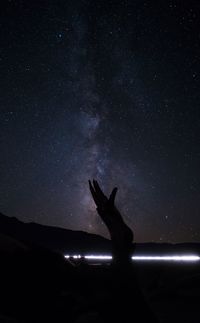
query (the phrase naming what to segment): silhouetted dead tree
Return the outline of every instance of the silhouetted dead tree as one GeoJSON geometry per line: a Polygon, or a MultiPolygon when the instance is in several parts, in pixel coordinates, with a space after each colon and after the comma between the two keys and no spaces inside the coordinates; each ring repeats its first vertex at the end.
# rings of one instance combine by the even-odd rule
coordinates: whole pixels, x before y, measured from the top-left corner
{"type": "Polygon", "coordinates": [[[102,220],[108,229],[111,239],[112,243],[113,255],[113,264],[119,266],[124,265],[130,263],[131,259],[131,254],[133,237],[133,233],[131,229],[127,226],[122,217],[119,211],[115,205],[115,200],[116,194],[118,189],[115,187],[110,195],[108,199],[101,189],[97,181],[93,179],[93,184],[89,180],[89,185],[92,196],[97,207],[98,214],[99,214],[102,220]]]}
{"type": "Polygon", "coordinates": [[[135,318],[139,322],[157,323],[157,320],[145,300],[137,283],[137,278],[135,274],[134,267],[131,263],[131,253],[133,250],[132,240],[133,242],[133,232],[124,221],[119,211],[115,205],[115,199],[118,188],[114,188],[109,198],[104,194],[96,180],[93,180],[93,182],[89,181],[89,185],[92,196],[97,207],[97,211],[108,230],[110,234],[112,245],[113,257],[109,285],[110,286],[109,291],[111,298],[110,305],[103,318],[106,318],[105,322],[135,322],[135,318]]]}

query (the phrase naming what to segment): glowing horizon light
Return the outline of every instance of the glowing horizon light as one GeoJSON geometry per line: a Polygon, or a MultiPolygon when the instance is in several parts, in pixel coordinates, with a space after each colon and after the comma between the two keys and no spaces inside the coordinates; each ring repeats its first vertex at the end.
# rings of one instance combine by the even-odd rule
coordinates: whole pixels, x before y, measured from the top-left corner
{"type": "Polygon", "coordinates": [[[67,259],[71,258],[76,259],[80,259],[83,257],[80,255],[65,255],[64,257],[67,259]]]}
{"type": "Polygon", "coordinates": [[[86,259],[90,259],[89,260],[91,259],[94,260],[92,259],[97,260],[111,260],[112,258],[112,256],[108,255],[88,255],[83,257],[86,259]]]}
{"type": "MultiPolygon", "coordinates": [[[[133,256],[130,258],[134,261],[164,261],[183,262],[195,262],[200,261],[200,256],[194,255],[174,255],[170,256],[133,256]]],[[[80,259],[82,258],[88,260],[111,260],[114,258],[110,255],[83,255],[85,256],[78,254],[80,255],[65,255],[64,257],[67,259],[73,258],[74,259],[80,259]]]]}
{"type": "Polygon", "coordinates": [[[176,255],[172,256],[134,256],[133,255],[132,260],[141,261],[170,261],[187,262],[192,262],[199,261],[200,259],[200,257],[196,255],[176,255]]]}

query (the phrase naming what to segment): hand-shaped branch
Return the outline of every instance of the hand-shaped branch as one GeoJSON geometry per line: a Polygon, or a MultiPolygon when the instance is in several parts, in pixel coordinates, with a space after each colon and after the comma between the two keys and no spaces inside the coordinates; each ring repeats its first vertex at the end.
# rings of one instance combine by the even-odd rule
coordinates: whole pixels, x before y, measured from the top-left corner
{"type": "Polygon", "coordinates": [[[109,231],[115,252],[116,253],[122,253],[127,254],[127,253],[131,247],[131,244],[133,239],[133,235],[132,231],[125,223],[120,213],[114,204],[117,191],[117,188],[114,188],[108,199],[101,189],[97,181],[93,179],[93,184],[89,180],[89,185],[92,196],[97,207],[98,213],[103,221],[107,227],[109,231]]]}

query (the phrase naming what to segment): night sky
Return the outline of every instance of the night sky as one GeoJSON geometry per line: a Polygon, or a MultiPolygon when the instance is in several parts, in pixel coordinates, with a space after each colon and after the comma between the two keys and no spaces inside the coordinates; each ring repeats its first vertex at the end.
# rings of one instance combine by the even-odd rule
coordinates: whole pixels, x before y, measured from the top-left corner
{"type": "Polygon", "coordinates": [[[106,235],[106,230],[98,217],[88,189],[88,179],[97,179],[108,194],[115,185],[119,188],[116,202],[126,221],[134,231],[136,242],[149,241],[176,242],[200,240],[200,41],[200,1],[175,1],[169,0],[153,1],[132,0],[116,1],[82,1],[46,0],[42,1],[2,0],[0,7],[0,211],[10,216],[15,216],[24,221],[34,221],[39,223],[106,235]]]}

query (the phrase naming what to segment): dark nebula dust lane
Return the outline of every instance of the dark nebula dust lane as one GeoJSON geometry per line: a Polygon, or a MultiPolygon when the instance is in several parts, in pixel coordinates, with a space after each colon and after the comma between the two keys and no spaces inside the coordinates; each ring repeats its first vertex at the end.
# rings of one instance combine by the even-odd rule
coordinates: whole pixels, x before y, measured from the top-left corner
{"type": "Polygon", "coordinates": [[[106,235],[106,230],[98,217],[88,189],[88,179],[97,179],[108,195],[115,185],[119,188],[116,202],[127,222],[134,229],[136,241],[160,241],[165,242],[198,241],[200,237],[200,169],[200,117],[199,106],[200,66],[199,13],[197,1],[184,2],[167,0],[158,5],[155,1],[58,1],[28,2],[24,0],[11,0],[0,3],[0,90],[0,179],[0,211],[8,215],[15,216],[24,221],[35,221],[41,223],[106,235]]]}

